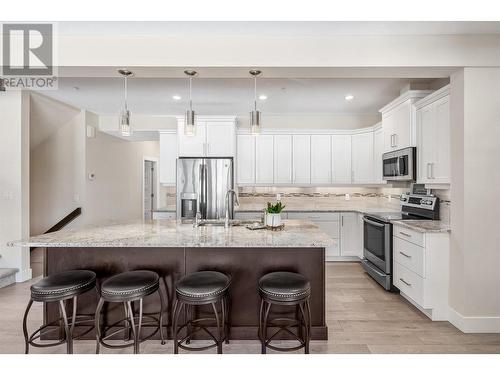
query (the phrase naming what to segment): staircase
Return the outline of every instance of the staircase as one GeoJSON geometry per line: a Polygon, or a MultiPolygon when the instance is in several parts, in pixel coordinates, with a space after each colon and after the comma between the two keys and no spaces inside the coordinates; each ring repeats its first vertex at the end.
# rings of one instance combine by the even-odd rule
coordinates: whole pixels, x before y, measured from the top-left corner
{"type": "Polygon", "coordinates": [[[0,268],[0,288],[2,288],[14,283],[15,283],[15,275],[18,271],[18,269],[16,268],[0,268]]]}

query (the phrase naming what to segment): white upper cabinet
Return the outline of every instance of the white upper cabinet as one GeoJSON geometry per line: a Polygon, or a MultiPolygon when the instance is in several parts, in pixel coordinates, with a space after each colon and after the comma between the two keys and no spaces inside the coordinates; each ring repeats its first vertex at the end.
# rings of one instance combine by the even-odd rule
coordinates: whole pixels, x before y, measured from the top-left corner
{"type": "Polygon", "coordinates": [[[239,135],[237,138],[237,149],[236,172],[236,179],[238,184],[251,184],[255,183],[255,136],[251,135],[239,135]]]}
{"type": "Polygon", "coordinates": [[[196,123],[194,136],[189,136],[184,134],[184,120],[178,120],[178,144],[179,156],[188,157],[231,157],[235,155],[235,147],[236,137],[235,120],[232,118],[222,120],[218,119],[207,118],[199,118],[196,123]]]}
{"type": "Polygon", "coordinates": [[[331,135],[332,145],[332,183],[337,184],[347,183],[351,183],[351,135],[331,135]]]}
{"type": "Polygon", "coordinates": [[[374,156],[373,149],[373,132],[366,132],[352,135],[352,183],[365,183],[369,184],[374,182],[373,169],[373,160],[374,156]]]}
{"type": "Polygon", "coordinates": [[[292,171],[294,184],[311,184],[311,135],[293,135],[293,167],[292,171]]]}
{"type": "MultiPolygon", "coordinates": [[[[274,170],[273,166],[274,154],[273,135],[264,135],[262,134],[255,137],[255,171],[256,177],[255,182],[258,184],[274,184],[274,170]]],[[[290,164],[291,162],[291,156],[290,158],[290,164]]]]}
{"type": "Polygon", "coordinates": [[[235,126],[234,121],[206,121],[206,155],[210,157],[230,157],[235,155],[235,126]]]}
{"type": "Polygon", "coordinates": [[[330,184],[332,181],[332,164],[331,141],[331,137],[326,135],[312,135],[311,138],[311,184],[330,184]]]}
{"type": "Polygon", "coordinates": [[[177,134],[178,144],[178,155],[182,157],[201,157],[206,156],[206,125],[204,121],[199,121],[196,123],[194,135],[190,136],[184,134],[184,120],[178,122],[178,130],[177,134]]]}
{"type": "Polygon", "coordinates": [[[384,151],[383,137],[383,133],[382,126],[374,131],[373,136],[374,137],[373,142],[373,182],[379,184],[383,184],[387,182],[383,178],[382,168],[383,168],[382,160],[382,156],[384,151]]]}
{"type": "Polygon", "coordinates": [[[449,87],[447,86],[416,103],[417,133],[417,181],[421,183],[434,184],[449,184],[451,179],[450,160],[450,116],[449,87]]]}
{"type": "Polygon", "coordinates": [[[418,100],[433,92],[428,90],[412,90],[406,92],[380,110],[382,114],[383,141],[384,147],[384,152],[387,152],[401,149],[412,146],[416,146],[415,133],[416,135],[415,112],[413,104],[418,100]]]}
{"type": "Polygon", "coordinates": [[[159,138],[160,153],[159,166],[159,180],[160,184],[167,185],[176,185],[176,170],[177,148],[177,135],[174,133],[160,133],[159,138]]]}
{"type": "Polygon", "coordinates": [[[274,135],[274,183],[279,184],[290,184],[292,181],[292,135],[274,135]]]}

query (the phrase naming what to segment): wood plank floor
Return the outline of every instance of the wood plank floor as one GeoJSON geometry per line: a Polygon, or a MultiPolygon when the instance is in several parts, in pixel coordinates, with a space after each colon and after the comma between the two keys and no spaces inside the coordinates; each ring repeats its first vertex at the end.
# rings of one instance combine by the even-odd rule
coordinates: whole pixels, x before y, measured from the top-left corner
{"type": "MultiPolygon", "coordinates": [[[[327,263],[327,322],[329,329],[329,341],[312,341],[311,346],[311,353],[500,353],[500,334],[463,334],[448,322],[433,322],[397,294],[387,293],[364,273],[359,263],[327,263]]],[[[0,353],[22,353],[24,349],[21,324],[24,309],[28,299],[30,281],[0,289],[0,353]]],[[[256,341],[233,341],[224,347],[224,353],[260,353],[260,343],[256,341]]],[[[141,353],[172,353],[172,340],[163,346],[157,341],[148,341],[141,345],[141,353]]],[[[37,303],[32,310],[29,322],[30,329],[35,329],[41,320],[42,312],[41,305],[37,303]]],[[[94,353],[95,343],[91,341],[76,341],[75,346],[75,353],[94,353]]],[[[65,353],[65,348],[61,346],[44,349],[32,348],[31,353],[65,353]]],[[[103,350],[104,353],[131,353],[131,347],[120,351],[103,350]]],[[[216,349],[208,351],[203,353],[214,353],[216,349]]]]}

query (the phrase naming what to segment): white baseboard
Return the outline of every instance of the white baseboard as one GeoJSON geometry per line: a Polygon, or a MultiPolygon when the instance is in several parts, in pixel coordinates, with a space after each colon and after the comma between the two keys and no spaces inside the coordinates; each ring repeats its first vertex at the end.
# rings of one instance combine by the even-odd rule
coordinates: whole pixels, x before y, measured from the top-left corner
{"type": "Polygon", "coordinates": [[[32,277],[32,269],[30,268],[22,270],[21,270],[16,273],[16,277],[15,278],[17,283],[26,281],[31,279],[32,277]]]}
{"type": "Polygon", "coordinates": [[[456,327],[465,333],[500,333],[500,316],[473,316],[471,317],[462,315],[450,307],[449,312],[449,321],[456,327]]]}

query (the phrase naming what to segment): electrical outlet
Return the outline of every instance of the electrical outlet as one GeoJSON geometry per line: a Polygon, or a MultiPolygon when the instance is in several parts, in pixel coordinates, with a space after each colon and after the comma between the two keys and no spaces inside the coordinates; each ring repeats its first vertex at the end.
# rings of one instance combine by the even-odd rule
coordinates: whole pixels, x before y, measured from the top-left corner
{"type": "Polygon", "coordinates": [[[347,193],[345,195],[345,200],[348,201],[350,200],[350,195],[351,194],[347,193]]]}

